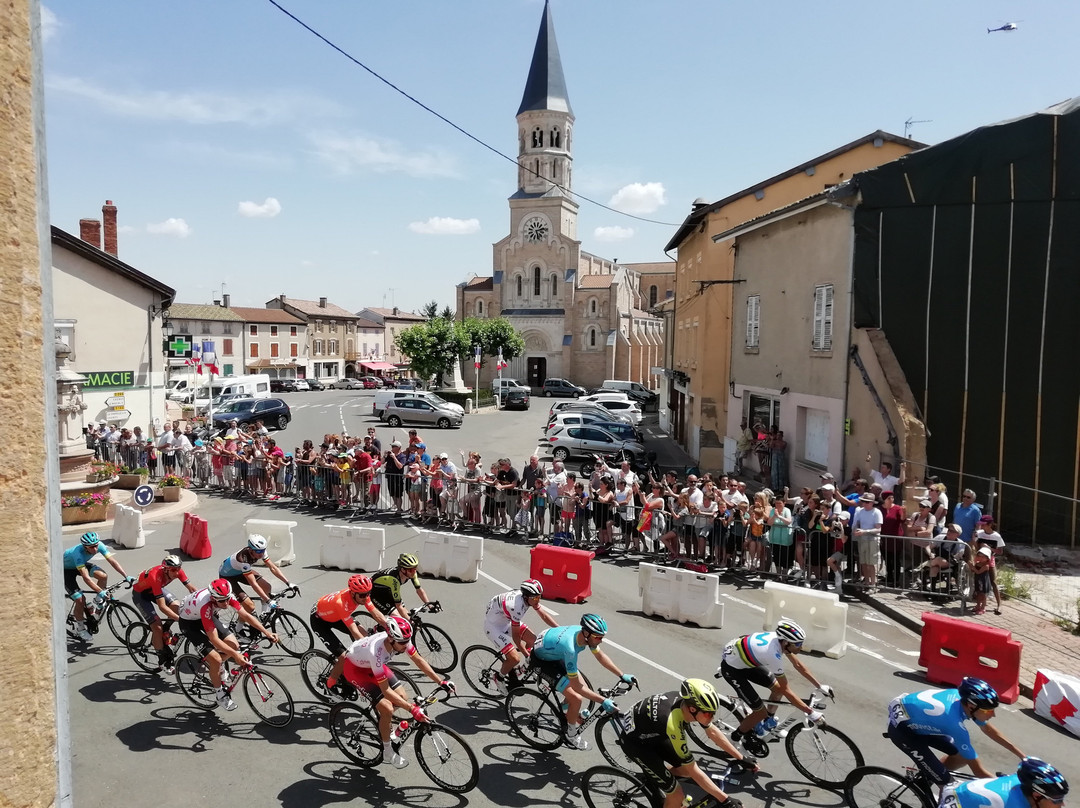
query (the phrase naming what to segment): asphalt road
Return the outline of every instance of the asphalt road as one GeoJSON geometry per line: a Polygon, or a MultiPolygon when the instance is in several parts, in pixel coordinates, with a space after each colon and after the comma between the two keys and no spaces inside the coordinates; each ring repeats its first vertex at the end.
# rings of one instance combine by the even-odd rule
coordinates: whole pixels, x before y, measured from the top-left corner
{"type": "MultiPolygon", "coordinates": [[[[439,792],[415,763],[400,772],[384,765],[368,771],[351,765],[333,746],[325,723],[326,711],[306,691],[294,660],[275,653],[263,661],[283,678],[297,704],[297,716],[289,727],[278,730],[259,725],[242,699],[234,713],[206,712],[190,706],[172,680],[140,672],[104,629],[89,653],[68,653],[76,804],[90,806],[147,801],[164,808],[231,800],[245,804],[311,808],[361,799],[368,803],[425,806],[583,806],[576,777],[588,767],[605,762],[596,748],[538,753],[510,734],[498,704],[473,695],[459,672],[454,675],[461,695],[433,711],[438,719],[464,733],[482,765],[479,788],[465,796],[439,792]]],[[[640,614],[636,566],[606,561],[592,564],[592,596],[586,605],[548,603],[562,622],[575,624],[585,610],[603,613],[612,628],[604,647],[620,667],[641,679],[641,695],[674,689],[685,675],[711,678],[727,639],[762,628],[762,590],[724,588],[725,617],[723,629],[703,629],[657,621],[640,614]]],[[[927,686],[917,672],[918,637],[857,604],[849,610],[849,650],[842,659],[808,658],[819,679],[834,686],[840,697],[825,713],[828,720],[856,740],[868,761],[898,766],[904,758],[882,737],[886,703],[894,694],[927,686]]],[[[293,519],[297,560],[285,573],[304,593],[284,605],[305,616],[318,596],[344,586],[348,573],[319,568],[319,547],[328,525],[343,522],[333,515],[296,514],[286,505],[260,505],[202,496],[198,513],[209,520],[214,557],[184,565],[197,586],[214,578],[221,559],[241,546],[246,518],[293,519]]],[[[482,618],[488,599],[529,575],[529,544],[492,537],[485,542],[481,579],[468,584],[428,579],[424,587],[446,610],[432,620],[450,632],[460,650],[483,641],[482,618]]],[[[520,459],[531,453],[546,405],[525,413],[493,413],[469,417],[458,432],[421,431],[433,449],[478,448],[489,458],[504,454],[520,459]]],[[[749,805],[840,806],[843,796],[811,786],[795,771],[779,746],[773,746],[760,775],[731,790],[749,805]]],[[[1024,702],[1000,709],[995,724],[1025,750],[1056,762],[1074,782],[1080,782],[1076,739],[1042,723],[1024,702]]],[[[304,404],[285,435],[321,437],[340,415],[358,435],[369,420],[363,413],[363,393],[294,394],[304,404]]],[[[179,519],[148,525],[146,547],[118,552],[122,564],[133,573],[152,565],[179,545],[179,519]]],[[[386,525],[387,563],[402,551],[421,552],[424,534],[411,527],[386,525]]],[[[991,769],[1012,770],[1008,754],[980,735],[975,742],[991,769]]],[[[585,654],[581,663],[596,684],[609,685],[612,677],[585,654]]]]}

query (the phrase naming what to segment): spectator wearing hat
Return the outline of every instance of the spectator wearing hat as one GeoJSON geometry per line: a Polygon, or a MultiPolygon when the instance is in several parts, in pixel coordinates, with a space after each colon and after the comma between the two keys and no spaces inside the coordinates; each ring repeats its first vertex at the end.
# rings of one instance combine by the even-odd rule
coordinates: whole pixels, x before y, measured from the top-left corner
{"type": "Polygon", "coordinates": [[[996,574],[996,560],[1003,552],[1005,542],[996,528],[994,517],[990,515],[984,515],[980,518],[978,528],[975,534],[975,549],[990,548],[989,567],[990,585],[995,595],[996,605],[994,612],[997,616],[1001,614],[1002,600],[996,574]]]}
{"type": "Polygon", "coordinates": [[[859,499],[860,506],[851,518],[851,534],[857,545],[858,559],[862,585],[872,589],[876,583],[876,572],[880,559],[880,539],[883,521],[883,513],[876,507],[877,497],[871,493],[865,493],[859,499]]]}
{"type": "MultiPolygon", "coordinates": [[[[973,615],[978,616],[985,614],[986,600],[991,587],[991,567],[993,552],[987,543],[980,543],[975,553],[973,561],[974,585],[974,606],[973,615]]],[[[1000,604],[996,612],[1000,614],[1000,604]]]]}
{"type": "Polygon", "coordinates": [[[755,445],[756,439],[754,432],[749,428],[746,419],[741,422],[739,435],[736,442],[735,474],[740,476],[743,472],[743,465],[747,456],[751,453],[755,445]]]}
{"type": "Polygon", "coordinates": [[[406,464],[406,456],[402,449],[402,443],[395,439],[391,444],[383,459],[387,489],[392,501],[396,514],[401,515],[403,511],[404,477],[404,471],[406,464]]]}

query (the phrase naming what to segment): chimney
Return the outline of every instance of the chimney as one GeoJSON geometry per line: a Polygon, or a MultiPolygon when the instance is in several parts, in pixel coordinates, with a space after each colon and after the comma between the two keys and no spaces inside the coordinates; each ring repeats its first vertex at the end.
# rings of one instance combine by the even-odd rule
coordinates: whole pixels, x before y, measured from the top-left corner
{"type": "Polygon", "coordinates": [[[319,300],[319,307],[322,308],[326,308],[327,304],[327,298],[325,297],[320,297],[319,300]]]}
{"type": "Polygon", "coordinates": [[[285,304],[286,300],[286,296],[283,292],[279,295],[279,299],[282,304],[285,304]]]}
{"type": "Polygon", "coordinates": [[[392,313],[395,317],[399,315],[399,308],[395,306],[392,310],[392,313]]]}
{"type": "Polygon", "coordinates": [[[91,244],[101,250],[101,223],[99,220],[83,218],[79,220],[80,235],[80,239],[91,244]]]}
{"type": "Polygon", "coordinates": [[[222,306],[226,309],[230,307],[230,294],[226,293],[222,295],[222,306]]]}
{"type": "Polygon", "coordinates": [[[114,256],[118,256],[117,240],[117,209],[113,204],[112,200],[106,200],[105,204],[102,208],[103,223],[104,229],[104,242],[103,247],[104,251],[114,256]]]}

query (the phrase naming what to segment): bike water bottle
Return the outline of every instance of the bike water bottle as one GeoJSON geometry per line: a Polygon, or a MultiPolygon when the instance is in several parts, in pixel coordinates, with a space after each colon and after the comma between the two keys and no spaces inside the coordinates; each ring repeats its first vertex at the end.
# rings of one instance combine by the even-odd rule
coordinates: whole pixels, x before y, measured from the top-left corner
{"type": "Polygon", "coordinates": [[[402,735],[409,725],[408,720],[401,720],[396,727],[391,730],[390,740],[392,744],[398,743],[402,735]]]}

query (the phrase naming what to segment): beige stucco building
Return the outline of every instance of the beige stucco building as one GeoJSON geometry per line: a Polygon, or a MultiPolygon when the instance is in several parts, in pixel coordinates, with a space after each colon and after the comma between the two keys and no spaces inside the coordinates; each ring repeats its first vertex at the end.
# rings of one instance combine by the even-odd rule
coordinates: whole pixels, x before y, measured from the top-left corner
{"type": "Polygon", "coordinates": [[[357,312],[359,329],[363,332],[362,337],[364,344],[368,345],[370,351],[360,365],[357,375],[363,375],[369,372],[376,372],[383,375],[394,370],[403,370],[408,367],[409,359],[398,348],[396,342],[397,337],[404,329],[427,321],[424,316],[411,312],[406,312],[395,306],[390,308],[382,307],[368,307],[357,312]]]}
{"type": "Polygon", "coordinates": [[[282,310],[307,324],[307,361],[304,375],[308,378],[317,378],[330,382],[346,376],[346,366],[358,359],[356,343],[356,324],[359,318],[351,312],[328,301],[325,296],[316,301],[289,298],[282,294],[266,303],[266,308],[282,310]]]}
{"type": "MultiPolygon", "coordinates": [[[[682,225],[666,246],[665,251],[677,250],[675,286],[675,309],[671,320],[674,331],[671,359],[667,366],[667,406],[661,417],[675,440],[707,470],[730,470],[724,456],[724,437],[730,436],[728,408],[732,381],[739,382],[732,370],[732,344],[742,337],[733,318],[734,295],[741,282],[734,277],[736,254],[729,239],[716,243],[712,237],[844,182],[857,172],[892,160],[922,145],[879,130],[710,204],[698,199],[682,225]]],[[[788,268],[770,268],[774,272],[796,271],[805,259],[796,256],[788,268]]]]}
{"type": "MultiPolygon", "coordinates": [[[[223,375],[238,375],[243,373],[244,341],[244,322],[241,316],[228,308],[228,294],[223,305],[205,304],[173,303],[169,310],[170,323],[173,333],[190,335],[195,343],[200,345],[207,341],[213,342],[217,360],[217,365],[223,375]]],[[[192,374],[193,368],[182,359],[167,358],[170,375],[174,377],[178,374],[192,374]]],[[[204,373],[203,379],[208,380],[204,373]]]]}

